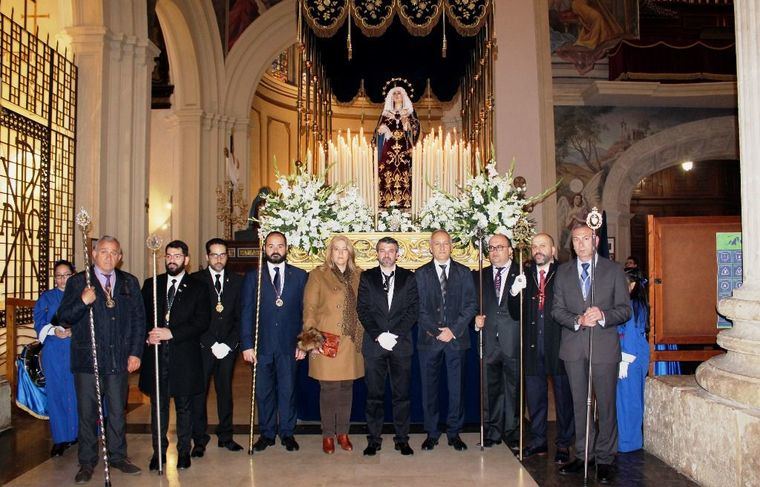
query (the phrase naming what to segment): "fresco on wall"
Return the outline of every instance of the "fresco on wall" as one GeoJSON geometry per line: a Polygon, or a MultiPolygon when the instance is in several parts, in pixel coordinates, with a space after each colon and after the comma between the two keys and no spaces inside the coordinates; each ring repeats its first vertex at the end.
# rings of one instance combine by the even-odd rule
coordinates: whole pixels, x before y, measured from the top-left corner
{"type": "Polygon", "coordinates": [[[224,50],[225,56],[229,51],[245,30],[251,23],[268,9],[282,1],[280,0],[212,0],[212,4],[216,15],[222,44],[225,48],[224,50]]]}
{"type": "Polygon", "coordinates": [[[549,15],[551,51],[562,59],[572,63],[580,74],[585,74],[592,70],[596,62],[606,56],[623,38],[637,38],[639,33],[638,0],[549,0],[549,15]]]}
{"type": "Polygon", "coordinates": [[[576,222],[584,222],[588,211],[595,206],[600,207],[606,177],[620,156],[634,144],[665,129],[693,121],[722,116],[736,116],[736,111],[731,109],[705,109],[590,106],[556,106],[555,111],[555,142],[557,178],[563,178],[557,193],[557,215],[559,232],[557,246],[561,259],[569,256],[571,245],[570,230],[576,222]]]}

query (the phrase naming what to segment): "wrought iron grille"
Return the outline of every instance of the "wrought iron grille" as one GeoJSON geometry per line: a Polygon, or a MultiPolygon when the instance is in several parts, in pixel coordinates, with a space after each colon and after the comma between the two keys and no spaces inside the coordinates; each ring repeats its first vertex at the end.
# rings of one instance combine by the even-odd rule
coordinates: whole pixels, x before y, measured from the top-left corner
{"type": "MultiPolygon", "coordinates": [[[[52,263],[61,258],[73,260],[74,244],[74,189],[77,68],[65,53],[60,53],[10,18],[0,13],[0,200],[2,207],[0,218],[0,288],[6,297],[36,299],[41,291],[49,289],[52,284],[52,263]]],[[[0,309],[0,326],[5,326],[5,312],[0,309]]],[[[21,323],[31,320],[31,316],[21,316],[21,323]]]]}

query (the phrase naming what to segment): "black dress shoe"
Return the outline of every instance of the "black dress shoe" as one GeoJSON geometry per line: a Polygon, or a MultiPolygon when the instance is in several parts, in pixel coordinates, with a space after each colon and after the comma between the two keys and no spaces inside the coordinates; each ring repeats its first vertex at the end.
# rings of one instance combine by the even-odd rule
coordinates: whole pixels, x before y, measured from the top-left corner
{"type": "Polygon", "coordinates": [[[88,465],[82,465],[76,475],[74,480],[76,484],[83,484],[88,482],[91,480],[93,473],[93,467],[88,465]]]}
{"type": "Polygon", "coordinates": [[[613,465],[607,464],[598,464],[596,476],[599,483],[604,484],[611,484],[614,480],[615,474],[615,470],[613,465]]]}
{"type": "MultiPolygon", "coordinates": [[[[258,440],[254,443],[253,447],[254,451],[264,451],[267,447],[275,445],[275,441],[274,438],[268,438],[264,436],[260,436],[258,440]]],[[[224,446],[220,444],[220,447],[224,446]]]]}
{"type": "Polygon", "coordinates": [[[198,444],[194,445],[191,451],[191,457],[196,458],[200,458],[204,456],[205,452],[205,446],[203,445],[198,444]]]}
{"type": "Polygon", "coordinates": [[[124,473],[128,475],[138,475],[141,473],[141,469],[135,465],[127,458],[117,462],[111,462],[110,465],[113,468],[119,470],[124,473]]]}
{"type": "Polygon", "coordinates": [[[433,450],[438,444],[438,440],[437,438],[427,437],[423,442],[421,446],[422,450],[429,451],[433,450]]]}
{"type": "MultiPolygon", "coordinates": [[[[566,464],[559,468],[559,475],[570,475],[580,473],[582,473],[584,469],[584,462],[581,458],[577,458],[574,460],[566,464]]],[[[594,464],[594,460],[590,458],[589,463],[589,467],[592,467],[594,464]]]]}
{"type": "Polygon", "coordinates": [[[372,456],[376,455],[377,452],[381,450],[381,444],[376,442],[370,442],[367,447],[363,450],[363,455],[368,456],[372,456]]]}
{"type": "Polygon", "coordinates": [[[523,459],[528,458],[534,456],[544,456],[548,453],[548,449],[546,445],[542,446],[534,447],[527,447],[523,449],[523,459]]]}
{"type": "Polygon", "coordinates": [[[288,437],[281,438],[281,444],[285,447],[287,451],[298,451],[300,447],[296,440],[295,440],[293,436],[286,436],[288,437]]]}
{"type": "MultiPolygon", "coordinates": [[[[158,461],[158,457],[155,453],[151,458],[150,462],[149,463],[149,470],[152,471],[157,471],[159,468],[158,461]]],[[[162,456],[162,466],[165,471],[166,458],[166,455],[165,452],[162,456]]]]}
{"type": "Polygon", "coordinates": [[[413,455],[414,453],[413,449],[409,446],[408,442],[396,442],[395,445],[395,450],[399,451],[403,456],[413,455]]]}
{"type": "Polygon", "coordinates": [[[53,445],[53,446],[50,453],[51,458],[58,456],[62,456],[66,448],[66,444],[64,443],[57,443],[53,445]]]}
{"type": "MultiPolygon", "coordinates": [[[[222,441],[220,440],[217,445],[221,448],[225,448],[230,451],[234,452],[244,450],[242,449],[244,448],[233,440],[231,439],[226,441],[222,441]]],[[[272,445],[274,444],[274,440],[272,440],[272,445]]]]}
{"type": "Polygon", "coordinates": [[[509,441],[505,440],[506,445],[515,455],[519,453],[520,449],[519,441],[509,441]]]}
{"type": "Polygon", "coordinates": [[[554,459],[554,462],[558,464],[564,464],[568,462],[569,460],[569,448],[557,448],[554,459]]]}
{"type": "Polygon", "coordinates": [[[177,468],[178,470],[182,470],[190,468],[191,464],[191,457],[189,453],[182,453],[184,454],[179,454],[177,464],[177,468]]]}
{"type": "Polygon", "coordinates": [[[454,447],[454,449],[458,451],[462,451],[467,450],[467,446],[466,445],[461,439],[459,435],[456,435],[456,436],[448,439],[448,443],[449,445],[454,447]]]}

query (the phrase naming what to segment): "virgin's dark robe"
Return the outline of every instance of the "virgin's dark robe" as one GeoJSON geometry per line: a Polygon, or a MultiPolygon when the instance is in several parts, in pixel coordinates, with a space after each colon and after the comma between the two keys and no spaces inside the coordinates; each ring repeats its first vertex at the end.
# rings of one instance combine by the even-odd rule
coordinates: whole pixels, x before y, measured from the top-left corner
{"type": "Polygon", "coordinates": [[[412,202],[412,180],[411,176],[412,160],[412,150],[419,136],[420,126],[416,113],[412,111],[408,118],[408,125],[405,129],[400,113],[393,115],[384,112],[378,126],[386,125],[390,131],[391,135],[377,133],[378,148],[378,175],[379,207],[387,208],[395,201],[398,208],[411,208],[412,202]]]}

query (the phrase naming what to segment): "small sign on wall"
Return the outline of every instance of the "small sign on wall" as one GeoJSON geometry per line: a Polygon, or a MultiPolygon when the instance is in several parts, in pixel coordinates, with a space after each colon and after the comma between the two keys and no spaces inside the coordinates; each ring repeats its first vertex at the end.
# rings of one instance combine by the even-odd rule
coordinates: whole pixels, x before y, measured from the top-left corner
{"type": "MultiPolygon", "coordinates": [[[[717,281],[717,291],[718,301],[732,296],[734,290],[739,288],[742,284],[743,275],[742,262],[742,240],[741,233],[737,232],[716,232],[717,281]]],[[[732,327],[732,322],[718,313],[717,318],[717,328],[724,329],[732,327]]]]}

